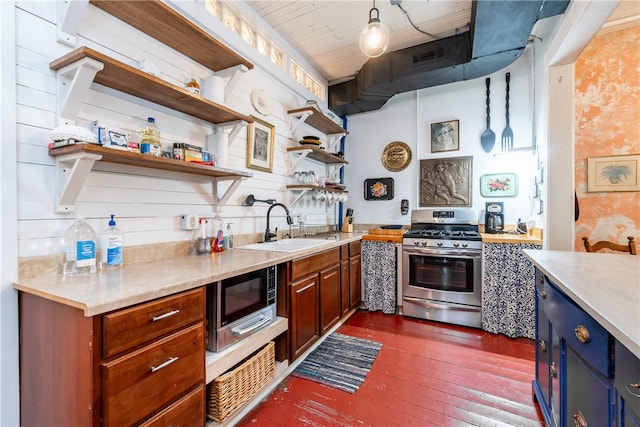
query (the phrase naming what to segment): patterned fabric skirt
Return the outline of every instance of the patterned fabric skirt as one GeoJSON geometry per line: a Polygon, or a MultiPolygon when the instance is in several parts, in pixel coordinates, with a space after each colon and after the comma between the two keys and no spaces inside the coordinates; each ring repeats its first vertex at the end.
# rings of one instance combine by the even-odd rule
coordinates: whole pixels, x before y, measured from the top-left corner
{"type": "Polygon", "coordinates": [[[362,240],[362,279],[364,287],[364,293],[363,298],[364,306],[370,311],[377,311],[381,310],[386,314],[395,314],[397,306],[397,270],[396,257],[399,256],[395,243],[390,243],[366,240],[362,240]]]}

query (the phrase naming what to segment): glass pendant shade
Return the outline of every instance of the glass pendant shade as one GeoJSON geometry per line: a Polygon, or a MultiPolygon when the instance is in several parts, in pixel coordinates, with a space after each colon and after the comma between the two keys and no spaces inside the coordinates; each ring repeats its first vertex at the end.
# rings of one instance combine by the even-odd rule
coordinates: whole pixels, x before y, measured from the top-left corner
{"type": "Polygon", "coordinates": [[[379,21],[379,16],[378,9],[374,7],[370,12],[370,18],[366,27],[364,27],[360,34],[359,43],[360,48],[367,57],[378,57],[385,53],[388,47],[390,38],[390,33],[387,27],[379,21]],[[373,11],[376,11],[377,16],[375,18],[371,15],[373,11]]]}

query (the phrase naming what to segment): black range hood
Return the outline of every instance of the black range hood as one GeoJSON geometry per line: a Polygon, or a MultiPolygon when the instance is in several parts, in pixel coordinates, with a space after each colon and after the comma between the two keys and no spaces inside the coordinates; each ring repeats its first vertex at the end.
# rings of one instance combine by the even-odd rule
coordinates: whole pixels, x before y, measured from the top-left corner
{"type": "Polygon", "coordinates": [[[472,5],[472,19],[470,30],[457,35],[389,53],[369,60],[352,80],[329,86],[329,108],[339,116],[349,115],[379,109],[395,94],[460,81],[478,78],[491,74],[513,63],[524,51],[534,25],[537,20],[564,13],[570,1],[561,0],[508,0],[504,1],[486,0],[473,0],[472,5]]]}

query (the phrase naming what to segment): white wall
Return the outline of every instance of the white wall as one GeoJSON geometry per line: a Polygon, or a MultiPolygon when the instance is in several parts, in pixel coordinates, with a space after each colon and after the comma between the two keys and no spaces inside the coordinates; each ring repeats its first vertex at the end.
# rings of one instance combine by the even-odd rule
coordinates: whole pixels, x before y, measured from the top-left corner
{"type": "Polygon", "coordinates": [[[532,151],[517,151],[507,154],[501,154],[501,135],[506,123],[505,114],[505,72],[511,72],[510,95],[510,125],[514,133],[514,148],[532,147],[532,100],[533,86],[531,76],[532,52],[528,49],[522,57],[505,69],[491,75],[491,127],[496,135],[496,145],[490,153],[485,153],[481,146],[480,136],[486,127],[486,93],[485,78],[449,84],[394,96],[380,110],[349,116],[346,158],[350,163],[347,169],[346,182],[350,191],[350,199],[346,206],[355,209],[356,223],[375,224],[410,224],[410,215],[404,216],[400,215],[400,201],[404,198],[409,200],[410,210],[419,208],[419,164],[421,159],[443,158],[465,156],[473,156],[472,200],[473,208],[478,211],[480,221],[484,223],[483,210],[487,201],[504,201],[505,219],[506,224],[515,224],[518,218],[525,219],[531,214],[530,185],[537,163],[537,158],[532,151]],[[517,173],[519,180],[519,192],[517,196],[506,198],[485,198],[480,195],[480,177],[486,173],[517,173]],[[430,123],[459,119],[459,133],[460,150],[441,153],[430,153],[430,123]],[[381,158],[384,147],[392,141],[402,141],[409,145],[412,151],[412,161],[406,169],[400,172],[390,172],[382,165],[381,158]],[[387,201],[365,201],[363,185],[364,178],[394,177],[395,183],[394,199],[387,201]]]}
{"type": "Polygon", "coordinates": [[[0,79],[3,83],[0,90],[0,141],[2,141],[2,153],[0,157],[0,330],[0,426],[16,426],[19,422],[18,406],[19,402],[18,341],[18,313],[17,294],[11,286],[17,275],[17,259],[16,255],[17,237],[16,226],[17,222],[16,199],[16,144],[12,143],[16,139],[15,116],[15,100],[16,96],[15,83],[15,30],[13,1],[0,2],[0,26],[3,30],[0,36],[0,79]]]}

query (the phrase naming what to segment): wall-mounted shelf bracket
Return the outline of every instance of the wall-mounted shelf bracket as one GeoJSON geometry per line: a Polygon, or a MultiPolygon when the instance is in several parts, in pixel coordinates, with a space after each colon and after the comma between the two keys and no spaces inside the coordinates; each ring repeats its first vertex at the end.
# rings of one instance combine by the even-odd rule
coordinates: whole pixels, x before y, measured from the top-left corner
{"type": "Polygon", "coordinates": [[[75,47],[77,42],[76,35],[78,31],[87,7],[89,0],[65,0],[57,2],[57,41],[71,47],[75,47]]]}
{"type": "Polygon", "coordinates": [[[236,121],[224,123],[216,125],[217,129],[221,129],[224,131],[229,128],[232,128],[228,135],[227,139],[230,146],[234,141],[240,131],[248,125],[248,122],[241,120],[240,121],[236,121]]]}
{"type": "Polygon", "coordinates": [[[220,71],[214,74],[227,79],[225,84],[224,95],[226,100],[233,91],[241,76],[243,74],[250,70],[249,68],[242,64],[240,64],[220,71]]]}
{"type": "Polygon", "coordinates": [[[296,191],[299,191],[299,194],[295,195],[295,198],[291,201],[290,206],[291,207],[295,206],[310,189],[311,188],[305,188],[303,189],[296,189],[296,191]]]}
{"type": "Polygon", "coordinates": [[[291,115],[298,118],[298,120],[293,126],[291,130],[291,135],[297,135],[297,131],[300,127],[312,113],[311,111],[305,111],[300,114],[296,115],[292,114],[291,115]]]}
{"type": "Polygon", "coordinates": [[[101,160],[102,156],[97,154],[87,153],[73,153],[75,154],[61,155],[56,157],[56,193],[58,196],[58,203],[56,209],[56,213],[66,213],[73,212],[75,203],[80,192],[96,161],[101,160]]]}
{"type": "Polygon", "coordinates": [[[60,69],[56,72],[56,76],[58,88],[58,102],[59,124],[68,124],[75,123],[75,119],[82,103],[87,97],[90,87],[97,73],[104,69],[104,63],[88,57],[85,57],[60,69]]]}
{"type": "Polygon", "coordinates": [[[231,196],[238,188],[242,182],[246,178],[215,178],[213,187],[214,208],[217,213],[218,208],[223,207],[228,201],[231,196]],[[228,188],[224,192],[224,183],[230,182],[228,188]],[[223,194],[219,193],[223,192],[223,194]]]}

